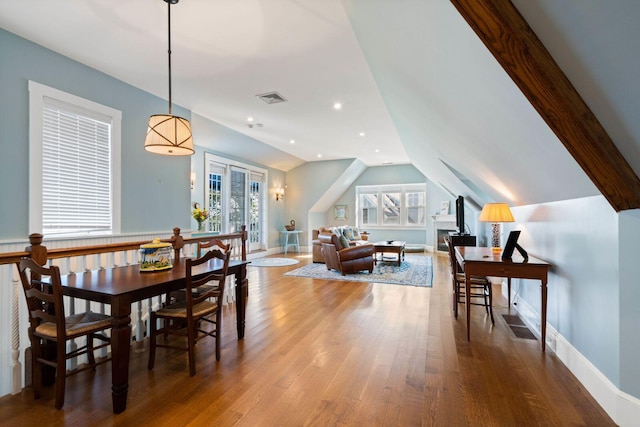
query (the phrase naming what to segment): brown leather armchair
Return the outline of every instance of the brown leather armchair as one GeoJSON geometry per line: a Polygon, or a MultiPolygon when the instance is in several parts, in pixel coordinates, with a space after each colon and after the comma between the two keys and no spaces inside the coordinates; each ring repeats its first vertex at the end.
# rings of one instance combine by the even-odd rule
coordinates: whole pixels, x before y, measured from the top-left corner
{"type": "Polygon", "coordinates": [[[334,234],[329,235],[321,234],[318,237],[322,246],[321,251],[328,270],[333,269],[340,271],[342,275],[354,273],[367,269],[370,274],[373,271],[375,246],[371,244],[344,247],[341,243],[339,238],[334,234]]]}

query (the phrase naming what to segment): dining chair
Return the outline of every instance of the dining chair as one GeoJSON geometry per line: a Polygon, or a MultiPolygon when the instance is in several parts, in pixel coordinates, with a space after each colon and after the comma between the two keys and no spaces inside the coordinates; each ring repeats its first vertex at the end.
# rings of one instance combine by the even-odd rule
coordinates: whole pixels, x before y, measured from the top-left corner
{"type": "Polygon", "coordinates": [[[213,249],[206,252],[202,257],[196,259],[186,258],[186,285],[183,299],[152,312],[150,319],[151,324],[150,333],[150,348],[148,369],[152,371],[155,361],[156,347],[176,349],[186,351],[188,355],[190,376],[195,376],[195,350],[196,344],[199,340],[208,336],[215,338],[215,350],[216,360],[220,360],[220,342],[221,330],[222,302],[231,251],[231,246],[218,240],[216,246],[220,249],[213,249]],[[193,278],[193,268],[203,264],[215,258],[222,261],[222,269],[217,273],[209,273],[197,278],[193,278]],[[168,335],[177,335],[186,338],[186,344],[175,343],[168,335]],[[159,343],[158,338],[162,334],[164,342],[159,343]],[[158,320],[162,320],[162,327],[158,329],[158,320]],[[209,329],[203,329],[208,324],[213,326],[209,329]],[[212,286],[211,282],[218,282],[212,286]]]}
{"type": "MultiPolygon", "coordinates": [[[[444,236],[444,241],[448,249],[451,269],[453,292],[453,308],[456,319],[458,316],[458,304],[464,303],[466,299],[465,290],[465,275],[458,263],[455,254],[455,248],[448,236],[444,236]]],[[[490,280],[484,276],[472,276],[470,280],[470,287],[469,304],[474,305],[479,305],[484,306],[486,311],[490,316],[492,324],[495,324],[492,307],[492,286],[490,280]]]]}
{"type": "Polygon", "coordinates": [[[110,337],[104,332],[112,328],[112,320],[110,316],[90,311],[66,316],[59,268],[53,265],[46,268],[29,258],[21,258],[18,268],[26,300],[29,317],[29,325],[28,333],[32,349],[32,384],[35,399],[41,397],[42,369],[45,365],[56,369],[55,388],[55,407],[60,410],[64,404],[65,395],[66,377],[90,369],[95,370],[96,366],[111,361],[109,356],[96,361],[94,351],[110,345],[110,337]],[[85,366],[68,372],[66,368],[66,360],[87,354],[88,362],[85,366]],[[86,344],[74,350],[67,352],[67,341],[86,337],[86,344]],[[55,359],[51,360],[44,348],[55,342],[55,359]],[[94,338],[102,341],[98,346],[93,345],[94,338]]]}

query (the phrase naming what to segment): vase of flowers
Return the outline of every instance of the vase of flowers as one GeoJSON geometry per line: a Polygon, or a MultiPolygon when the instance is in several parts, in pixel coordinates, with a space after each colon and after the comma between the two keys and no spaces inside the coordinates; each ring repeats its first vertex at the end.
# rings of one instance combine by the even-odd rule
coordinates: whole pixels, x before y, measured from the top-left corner
{"type": "Polygon", "coordinates": [[[192,214],[193,218],[197,221],[198,225],[198,232],[200,232],[204,231],[204,223],[208,218],[209,216],[209,212],[205,209],[201,209],[196,203],[196,207],[193,209],[192,214]]]}

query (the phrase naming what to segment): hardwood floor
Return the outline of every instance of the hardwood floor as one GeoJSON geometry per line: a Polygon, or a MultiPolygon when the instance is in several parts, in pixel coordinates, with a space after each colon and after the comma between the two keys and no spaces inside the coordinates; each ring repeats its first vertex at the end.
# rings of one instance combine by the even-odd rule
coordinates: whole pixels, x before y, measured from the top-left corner
{"type": "MultiPolygon", "coordinates": [[[[299,265],[283,267],[249,267],[250,291],[245,339],[239,342],[235,330],[235,309],[229,305],[223,312],[222,360],[215,362],[213,339],[198,343],[196,376],[190,378],[186,354],[159,348],[154,371],[147,371],[147,339],[132,350],[130,385],[127,411],[117,416],[111,413],[110,364],[100,366],[95,373],[87,372],[68,378],[65,407],[59,411],[54,409],[52,387],[37,401],[29,387],[19,395],[0,398],[0,422],[4,425],[62,425],[247,426],[332,426],[336,425],[381,426],[439,425],[444,426],[554,426],[577,425],[607,426],[615,424],[552,352],[541,353],[538,340],[516,339],[500,315],[509,311],[496,288],[494,306],[496,323],[493,327],[481,307],[472,307],[472,342],[466,342],[464,310],[459,319],[453,318],[451,287],[446,256],[434,256],[433,288],[307,279],[281,275],[299,265]]],[[[310,254],[301,254],[301,263],[310,262],[310,254]]]]}

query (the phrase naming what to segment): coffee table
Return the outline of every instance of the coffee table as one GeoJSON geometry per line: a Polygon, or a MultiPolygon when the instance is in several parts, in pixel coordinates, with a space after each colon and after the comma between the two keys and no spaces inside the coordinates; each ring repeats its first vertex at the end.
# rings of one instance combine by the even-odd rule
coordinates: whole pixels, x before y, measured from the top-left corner
{"type": "Polygon", "coordinates": [[[406,242],[402,241],[382,241],[374,243],[375,248],[374,257],[374,263],[377,264],[378,260],[377,254],[381,254],[380,257],[380,261],[384,260],[384,253],[393,253],[397,254],[397,260],[398,266],[400,266],[405,254],[405,248],[406,242]]]}

